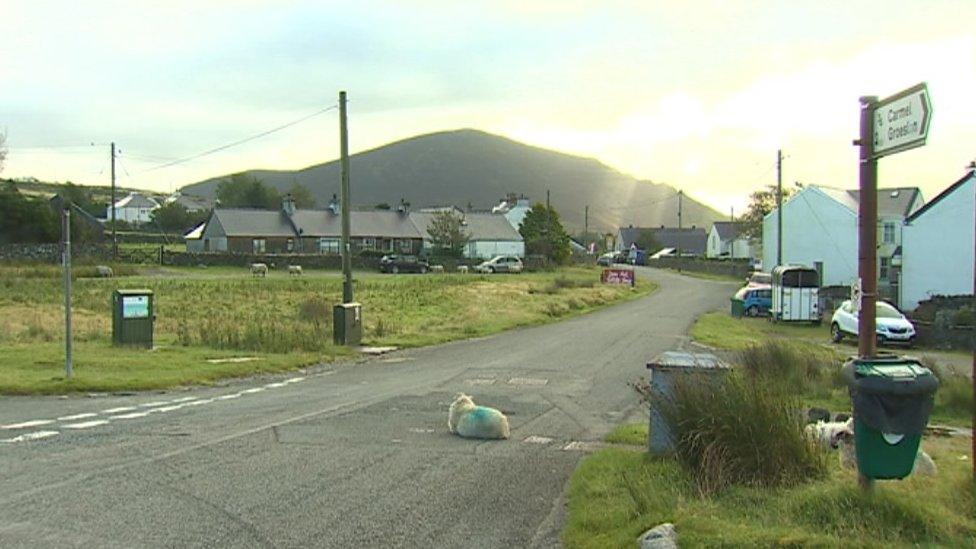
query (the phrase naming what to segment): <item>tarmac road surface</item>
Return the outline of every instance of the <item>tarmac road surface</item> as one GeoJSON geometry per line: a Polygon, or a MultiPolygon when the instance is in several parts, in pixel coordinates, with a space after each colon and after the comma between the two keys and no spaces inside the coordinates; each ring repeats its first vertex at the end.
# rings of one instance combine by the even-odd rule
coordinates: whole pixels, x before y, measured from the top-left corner
{"type": "Polygon", "coordinates": [[[401,351],[360,362],[320,366],[303,373],[235,382],[218,387],[94,398],[21,397],[0,399],[0,547],[558,547],[566,484],[578,463],[612,427],[630,417],[645,417],[628,382],[646,376],[645,363],[659,353],[687,345],[686,331],[698,314],[724,306],[735,285],[642,268],[639,272],[661,285],[651,296],[562,322],[428,348],[401,351]],[[513,437],[506,441],[474,441],[447,433],[447,408],[457,392],[471,393],[477,403],[499,408],[509,416],[513,437]]]}

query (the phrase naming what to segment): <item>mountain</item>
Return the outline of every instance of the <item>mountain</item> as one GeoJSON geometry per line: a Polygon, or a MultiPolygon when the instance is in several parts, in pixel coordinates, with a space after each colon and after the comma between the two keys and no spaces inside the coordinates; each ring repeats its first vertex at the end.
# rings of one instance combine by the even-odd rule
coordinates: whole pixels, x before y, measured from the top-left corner
{"type": "MultiPolygon", "coordinates": [[[[595,160],[531,146],[503,137],[476,130],[465,129],[423,135],[399,141],[350,156],[350,169],[352,204],[368,207],[383,203],[395,205],[403,198],[415,208],[439,205],[453,205],[484,210],[496,205],[509,193],[524,195],[534,202],[545,202],[547,188],[551,193],[551,200],[571,234],[584,229],[584,209],[588,204],[590,230],[609,231],[631,224],[642,226],[677,226],[677,192],[670,185],[636,180],[595,160]]],[[[324,207],[333,195],[339,193],[340,166],[337,160],[295,171],[252,170],[247,172],[282,192],[298,182],[309,189],[320,207],[324,207]]],[[[683,226],[708,227],[725,216],[685,195],[682,206],[683,226]]],[[[184,187],[182,192],[212,197],[219,182],[228,176],[220,176],[184,187]]]]}

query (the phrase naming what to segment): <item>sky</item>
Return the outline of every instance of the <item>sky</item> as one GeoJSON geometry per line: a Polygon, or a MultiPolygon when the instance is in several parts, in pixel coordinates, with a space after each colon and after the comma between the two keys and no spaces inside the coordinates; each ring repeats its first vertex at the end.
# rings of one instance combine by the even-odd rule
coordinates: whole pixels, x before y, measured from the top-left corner
{"type": "Polygon", "coordinates": [[[750,192],[776,182],[776,150],[783,149],[783,184],[819,184],[843,188],[857,187],[857,138],[860,95],[888,96],[922,81],[928,84],[934,111],[927,145],[879,161],[880,186],[919,186],[927,200],[961,177],[976,154],[973,123],[976,118],[976,3],[971,0],[803,1],[485,1],[307,2],[235,0],[147,2],[0,0],[0,130],[7,134],[8,158],[2,176],[105,185],[110,182],[110,141],[119,148],[118,184],[166,192],[210,177],[251,169],[297,169],[339,157],[338,116],[334,109],[258,139],[183,163],[159,167],[279,127],[336,104],[339,89],[348,91],[350,149],[354,153],[422,133],[472,127],[538,146],[594,158],[635,177],[669,184],[723,212],[744,210],[750,192]]]}

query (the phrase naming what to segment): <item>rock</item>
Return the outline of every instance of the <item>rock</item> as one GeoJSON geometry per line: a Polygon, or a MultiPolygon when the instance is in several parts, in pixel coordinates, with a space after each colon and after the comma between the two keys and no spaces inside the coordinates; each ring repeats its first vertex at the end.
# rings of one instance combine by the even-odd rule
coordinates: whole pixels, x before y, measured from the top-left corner
{"type": "Polygon", "coordinates": [[[677,534],[672,523],[664,523],[649,530],[638,538],[638,549],[677,549],[677,534]]]}
{"type": "Polygon", "coordinates": [[[823,408],[811,407],[807,412],[807,419],[808,423],[815,423],[819,421],[830,422],[830,411],[823,408]]]}

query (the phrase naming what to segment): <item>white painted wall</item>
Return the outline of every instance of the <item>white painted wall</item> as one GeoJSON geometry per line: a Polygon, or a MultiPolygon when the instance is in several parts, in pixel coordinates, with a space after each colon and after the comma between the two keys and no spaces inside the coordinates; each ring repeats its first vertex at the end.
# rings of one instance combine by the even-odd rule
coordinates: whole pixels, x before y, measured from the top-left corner
{"type": "Polygon", "coordinates": [[[469,258],[476,258],[489,259],[498,255],[511,255],[521,258],[525,258],[525,249],[524,242],[514,241],[489,241],[472,241],[468,243],[464,255],[469,258]]]}
{"type": "Polygon", "coordinates": [[[940,200],[902,229],[902,257],[901,304],[903,309],[910,310],[932,295],[972,295],[974,271],[974,210],[976,206],[974,177],[973,176],[940,200]]]}
{"type": "MultiPolygon", "coordinates": [[[[783,205],[783,264],[797,264],[812,267],[819,261],[823,262],[823,278],[821,283],[826,286],[849,285],[857,276],[857,224],[856,213],[831,198],[814,186],[807,186],[783,205]]],[[[776,266],[777,252],[777,217],[779,212],[775,210],[763,220],[763,269],[768,272],[776,266]]]]}
{"type": "Polygon", "coordinates": [[[115,215],[117,220],[132,223],[149,223],[151,220],[151,212],[156,208],[115,207],[115,215]]]}
{"type": "Polygon", "coordinates": [[[752,257],[752,248],[748,239],[744,238],[737,239],[733,241],[722,241],[714,224],[709,233],[706,245],[706,258],[718,258],[725,254],[735,259],[746,259],[752,257]]]}

